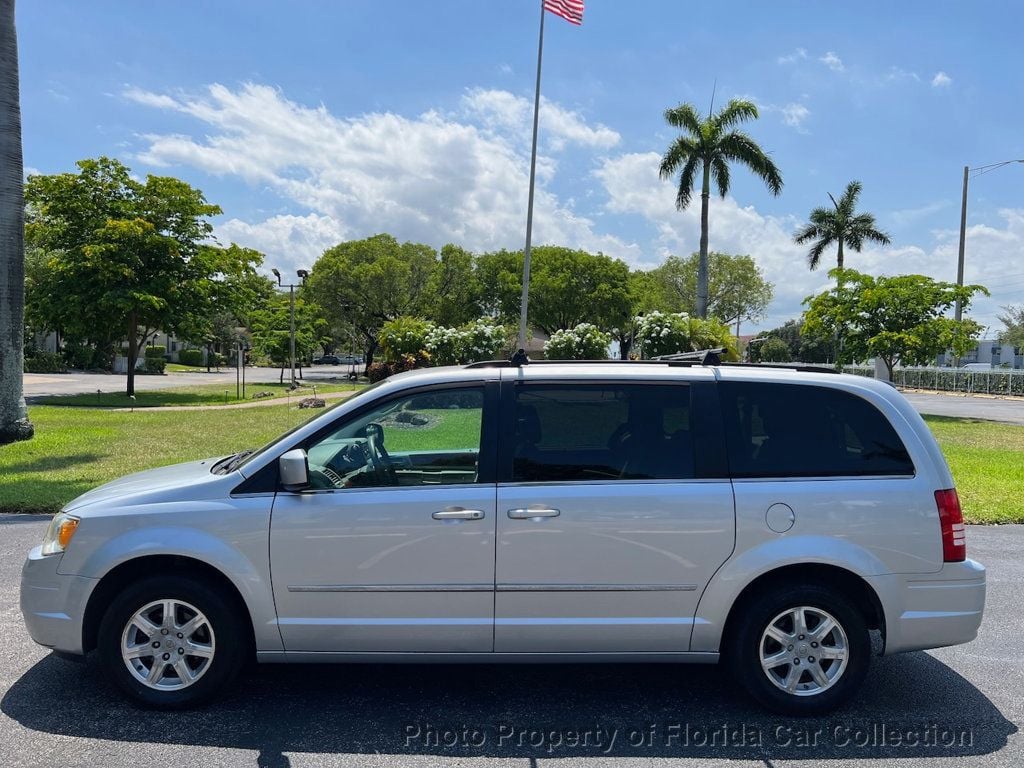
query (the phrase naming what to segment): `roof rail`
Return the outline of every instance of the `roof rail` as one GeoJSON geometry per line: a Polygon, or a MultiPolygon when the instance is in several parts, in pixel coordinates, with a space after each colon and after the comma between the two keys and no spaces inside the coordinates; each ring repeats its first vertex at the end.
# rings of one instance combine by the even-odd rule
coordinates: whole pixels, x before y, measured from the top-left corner
{"type": "MultiPolygon", "coordinates": [[[[552,360],[548,359],[527,361],[530,366],[541,365],[660,365],[668,367],[718,366],[724,368],[764,368],[790,370],[798,372],[837,374],[841,372],[830,367],[800,364],[739,362],[723,361],[706,362],[702,359],[675,359],[675,355],[664,358],[657,358],[638,360],[552,360]]],[[[480,361],[463,365],[467,369],[522,367],[519,363],[512,360],[494,360],[490,361],[480,361]]],[[[681,353],[693,355],[697,353],[681,353]]]]}

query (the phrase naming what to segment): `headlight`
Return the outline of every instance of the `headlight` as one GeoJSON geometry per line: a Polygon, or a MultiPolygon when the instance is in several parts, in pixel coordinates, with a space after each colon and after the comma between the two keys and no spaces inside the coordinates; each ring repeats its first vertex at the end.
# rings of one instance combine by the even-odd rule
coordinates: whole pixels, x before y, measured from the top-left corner
{"type": "Polygon", "coordinates": [[[71,540],[79,524],[79,518],[61,512],[54,516],[45,535],[41,551],[43,555],[51,555],[64,552],[71,540]]]}

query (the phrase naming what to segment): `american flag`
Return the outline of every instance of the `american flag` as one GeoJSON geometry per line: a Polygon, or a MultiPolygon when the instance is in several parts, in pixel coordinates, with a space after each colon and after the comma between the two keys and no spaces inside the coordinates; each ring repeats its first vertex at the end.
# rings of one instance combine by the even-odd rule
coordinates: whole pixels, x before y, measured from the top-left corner
{"type": "Polygon", "coordinates": [[[584,4],[584,0],[544,0],[544,9],[558,16],[575,25],[581,25],[583,20],[584,4]]]}

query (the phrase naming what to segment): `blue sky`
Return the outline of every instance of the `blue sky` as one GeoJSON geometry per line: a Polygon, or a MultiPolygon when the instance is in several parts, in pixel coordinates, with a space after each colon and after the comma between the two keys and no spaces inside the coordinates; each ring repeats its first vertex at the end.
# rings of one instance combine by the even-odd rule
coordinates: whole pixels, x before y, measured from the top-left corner
{"type": "MultiPolygon", "coordinates": [[[[104,154],[120,157],[138,173],[172,174],[194,183],[224,209],[216,234],[266,252],[268,268],[310,266],[324,246],[381,231],[439,246],[453,240],[476,250],[522,247],[539,2],[532,0],[391,0],[129,3],[111,0],[22,2],[18,6],[26,167],[42,174],[70,170],[77,159],[104,154]]],[[[775,199],[747,173],[735,169],[730,197],[711,206],[711,248],[752,254],[777,288],[764,328],[799,314],[801,298],[827,284],[824,268],[812,274],[790,236],[809,212],[856,177],[864,184],[862,207],[875,213],[894,243],[849,256],[847,265],[875,273],[919,272],[954,280],[962,167],[1024,157],[1024,69],[1019,47],[1024,7],[1015,2],[685,3],[678,0],[588,0],[583,28],[547,16],[536,240],[604,251],[636,265],[655,265],[667,254],[697,250],[699,210],[674,211],[672,186],[656,179],[658,155],[673,137],[661,113],[682,100],[707,108],[716,82],[718,103],[739,95],[759,103],[762,117],[748,129],[772,155],[784,174],[785,190],[775,199]]],[[[1024,302],[1024,165],[1014,165],[971,179],[967,280],[987,283],[994,296],[978,303],[975,317],[995,330],[1000,305],[1024,302]]]]}

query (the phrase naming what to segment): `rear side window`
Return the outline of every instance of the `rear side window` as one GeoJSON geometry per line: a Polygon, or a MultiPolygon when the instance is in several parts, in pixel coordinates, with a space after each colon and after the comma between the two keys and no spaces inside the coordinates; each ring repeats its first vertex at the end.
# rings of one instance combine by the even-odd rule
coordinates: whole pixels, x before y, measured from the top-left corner
{"type": "Polygon", "coordinates": [[[610,481],[648,479],[689,479],[694,477],[694,454],[690,415],[690,388],[686,385],[636,385],[597,384],[593,385],[520,385],[515,389],[515,431],[513,445],[513,481],[532,482],[610,481]]]}
{"type": "Polygon", "coordinates": [[[903,443],[885,416],[867,400],[842,390],[804,385],[723,382],[720,387],[731,473],[736,478],[913,475],[914,467],[903,443]]]}

